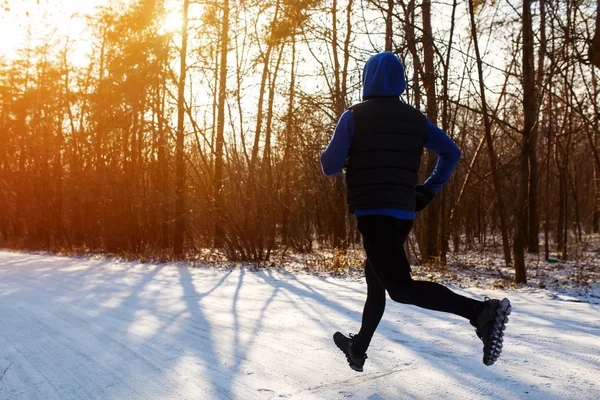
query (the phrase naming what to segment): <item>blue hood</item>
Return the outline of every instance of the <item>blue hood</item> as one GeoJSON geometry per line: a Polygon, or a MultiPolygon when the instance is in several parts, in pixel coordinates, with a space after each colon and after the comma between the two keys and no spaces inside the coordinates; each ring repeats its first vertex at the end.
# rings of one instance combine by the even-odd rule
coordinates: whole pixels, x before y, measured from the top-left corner
{"type": "Polygon", "coordinates": [[[369,59],[365,65],[363,73],[363,99],[367,99],[373,97],[382,97],[399,96],[405,91],[406,83],[404,75],[404,68],[399,59],[392,52],[384,52],[375,55],[369,59]]]}

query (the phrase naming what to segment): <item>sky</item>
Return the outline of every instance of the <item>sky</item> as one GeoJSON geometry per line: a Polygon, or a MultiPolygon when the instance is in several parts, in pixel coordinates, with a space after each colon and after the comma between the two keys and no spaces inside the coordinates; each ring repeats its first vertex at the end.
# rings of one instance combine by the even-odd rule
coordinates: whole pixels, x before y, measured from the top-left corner
{"type": "MultiPolygon", "coordinates": [[[[89,29],[86,29],[86,15],[94,14],[96,7],[106,5],[111,0],[8,0],[8,10],[0,8],[0,55],[10,59],[15,57],[18,49],[26,47],[29,36],[28,31],[30,26],[34,43],[49,36],[53,36],[60,40],[69,37],[71,44],[71,61],[77,65],[83,65],[87,61],[89,45],[91,39],[89,29]]],[[[173,31],[180,28],[181,22],[179,11],[175,10],[166,16],[163,29],[167,31],[173,31]]]]}
{"type": "Polygon", "coordinates": [[[105,2],[101,0],[51,0],[8,0],[9,11],[5,10],[0,11],[0,53],[9,58],[14,57],[16,49],[24,46],[27,42],[27,30],[30,25],[41,32],[59,37],[80,37],[85,31],[85,23],[84,14],[93,12],[95,6],[105,2]]]}
{"type": "MultiPolygon", "coordinates": [[[[0,10],[0,55],[8,59],[16,57],[18,48],[26,48],[30,36],[26,33],[29,27],[33,27],[32,42],[29,47],[35,47],[36,37],[40,44],[50,36],[63,44],[65,36],[70,38],[69,61],[79,68],[87,65],[90,49],[91,31],[86,28],[85,14],[93,14],[95,7],[108,4],[112,0],[8,0],[10,11],[0,10]]],[[[451,7],[449,3],[435,3],[433,10],[434,30],[440,30],[440,40],[444,41],[451,7]]],[[[245,76],[244,84],[247,97],[246,109],[254,111],[256,106],[255,92],[262,66],[258,65],[255,71],[256,76],[245,76]]],[[[459,36],[468,35],[466,9],[463,4],[458,6],[455,47],[467,51],[464,43],[459,43],[459,36]]],[[[169,0],[173,5],[173,11],[165,17],[163,30],[173,32],[179,30],[181,21],[179,0],[169,0]]],[[[365,27],[355,26],[354,46],[367,49],[371,48],[370,40],[374,40],[377,47],[383,48],[384,36],[378,34],[368,39],[357,32],[365,27]]],[[[320,69],[306,48],[299,47],[298,50],[303,60],[300,72],[309,75],[320,73],[320,69]]],[[[506,64],[502,52],[497,49],[491,52],[485,42],[486,38],[482,35],[480,41],[486,62],[501,66],[506,64]]],[[[296,82],[306,92],[317,92],[324,87],[324,80],[307,77],[296,82]]],[[[451,70],[451,81],[458,82],[456,75],[462,74],[465,61],[470,62],[457,52],[454,52],[451,70]]],[[[192,76],[194,86],[188,85],[189,89],[195,91],[194,96],[200,103],[206,103],[207,95],[206,88],[202,88],[201,77],[192,76]]],[[[486,67],[486,84],[493,87],[503,81],[501,72],[486,67]]],[[[278,79],[278,84],[287,85],[289,76],[285,74],[278,79]]],[[[236,65],[235,52],[230,52],[229,61],[232,68],[236,65]]],[[[376,20],[380,26],[381,14],[377,12],[367,19],[376,20]]],[[[352,96],[352,101],[360,101],[360,92],[356,91],[352,96]]],[[[320,44],[313,48],[317,55],[321,54],[320,44]]],[[[351,65],[351,71],[356,71],[362,68],[351,65]]],[[[476,84],[477,78],[473,75],[469,80],[476,84]]],[[[179,38],[176,34],[174,39],[178,45],[179,38]]],[[[287,70],[289,66],[284,62],[283,68],[287,70]]],[[[253,111],[247,116],[253,119],[253,111]]],[[[408,68],[407,72],[412,73],[412,68],[408,68]]],[[[357,60],[358,66],[362,65],[361,61],[357,60]]],[[[365,62],[368,57],[368,51],[365,55],[365,62]]],[[[503,47],[507,44],[497,43],[503,47]]]]}

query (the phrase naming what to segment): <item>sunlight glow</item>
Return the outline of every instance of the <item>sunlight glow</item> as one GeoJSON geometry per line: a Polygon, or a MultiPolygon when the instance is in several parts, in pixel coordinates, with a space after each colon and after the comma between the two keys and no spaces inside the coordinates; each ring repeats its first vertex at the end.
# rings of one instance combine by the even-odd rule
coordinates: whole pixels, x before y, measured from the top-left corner
{"type": "Polygon", "coordinates": [[[170,9],[164,17],[161,25],[160,32],[161,34],[179,32],[181,29],[182,23],[180,11],[176,9],[170,9]]]}
{"type": "Polygon", "coordinates": [[[74,62],[80,61],[86,57],[90,42],[87,32],[86,14],[93,14],[95,7],[106,2],[101,0],[60,0],[50,1],[25,0],[21,1],[9,1],[8,10],[0,9],[0,55],[9,58],[14,58],[19,50],[28,47],[34,47],[48,41],[49,36],[59,43],[64,43],[64,39],[68,37],[71,53],[75,57],[74,62]]]}

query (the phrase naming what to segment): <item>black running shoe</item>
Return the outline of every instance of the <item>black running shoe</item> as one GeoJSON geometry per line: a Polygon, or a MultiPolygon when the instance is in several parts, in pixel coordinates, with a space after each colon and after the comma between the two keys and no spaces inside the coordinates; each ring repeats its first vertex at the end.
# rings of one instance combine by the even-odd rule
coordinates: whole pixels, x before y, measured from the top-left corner
{"type": "Polygon", "coordinates": [[[494,364],[497,360],[502,352],[504,331],[508,320],[508,316],[511,312],[511,302],[507,299],[499,300],[486,298],[483,308],[475,320],[474,323],[478,337],[482,340],[484,345],[483,350],[483,363],[488,366],[494,364]]]}
{"type": "Polygon", "coordinates": [[[363,368],[365,361],[367,358],[366,354],[359,355],[353,354],[352,349],[352,344],[354,337],[353,333],[348,335],[351,337],[347,337],[339,332],[336,332],[333,337],[334,342],[339,349],[345,354],[350,367],[354,370],[359,372],[363,372],[363,368]]]}

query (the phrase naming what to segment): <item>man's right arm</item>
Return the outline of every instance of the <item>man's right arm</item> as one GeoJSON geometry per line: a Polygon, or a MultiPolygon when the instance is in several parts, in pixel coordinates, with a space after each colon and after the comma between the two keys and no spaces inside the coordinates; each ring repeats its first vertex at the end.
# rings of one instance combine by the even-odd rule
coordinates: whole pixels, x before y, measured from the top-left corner
{"type": "Polygon", "coordinates": [[[427,179],[423,185],[426,190],[434,194],[438,192],[445,183],[449,180],[459,161],[461,156],[461,152],[451,138],[438,127],[434,125],[427,119],[426,135],[424,147],[438,155],[436,166],[430,177],[427,179]]]}
{"type": "Polygon", "coordinates": [[[440,189],[450,178],[461,156],[461,152],[453,141],[438,127],[434,125],[427,119],[426,134],[424,147],[438,155],[438,159],[433,172],[423,185],[418,185],[416,189],[416,202],[415,211],[422,211],[429,203],[440,189]]]}

